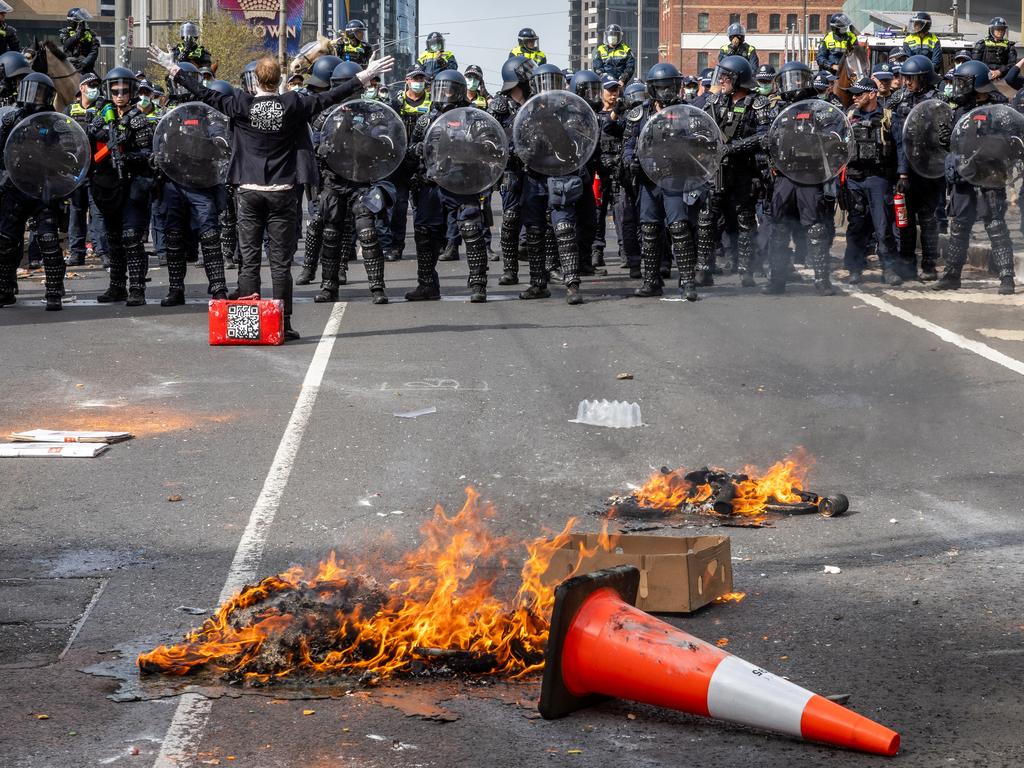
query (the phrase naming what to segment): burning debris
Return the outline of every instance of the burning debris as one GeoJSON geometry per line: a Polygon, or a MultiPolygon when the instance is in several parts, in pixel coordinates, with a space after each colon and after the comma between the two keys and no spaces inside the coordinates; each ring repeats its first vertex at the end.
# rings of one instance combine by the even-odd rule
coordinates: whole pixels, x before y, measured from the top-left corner
{"type": "Polygon", "coordinates": [[[286,680],[298,674],[355,676],[369,683],[393,675],[450,672],[518,677],[542,668],[555,585],[545,586],[541,580],[554,553],[564,545],[575,520],[570,520],[559,536],[528,542],[518,588],[506,600],[498,596],[498,573],[504,572],[513,541],[490,534],[484,520],[494,515],[493,508],[480,502],[478,492],[467,487],[467,502],[455,516],[448,518],[440,506],[424,528],[424,544],[395,563],[379,566],[381,578],[371,577],[365,564],[347,565],[333,554],[312,571],[296,566],[242,590],[179,644],[158,647],[137,657],[141,672],[183,676],[207,669],[230,681],[258,685],[286,680]]]}
{"type": "Polygon", "coordinates": [[[688,472],[684,468],[669,470],[666,466],[650,477],[644,485],[628,496],[612,498],[608,516],[654,519],[696,515],[762,520],[769,514],[804,514],[817,513],[827,517],[839,516],[848,510],[849,502],[844,495],[824,496],[804,488],[810,462],[800,455],[777,462],[764,474],[755,468],[746,466],[741,474],[720,469],[706,467],[688,472]]]}

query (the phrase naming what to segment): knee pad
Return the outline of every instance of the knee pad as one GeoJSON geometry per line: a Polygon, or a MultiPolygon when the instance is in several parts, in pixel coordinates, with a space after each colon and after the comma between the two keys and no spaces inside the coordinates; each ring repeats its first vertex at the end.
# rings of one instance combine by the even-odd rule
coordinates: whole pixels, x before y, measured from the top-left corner
{"type": "Polygon", "coordinates": [[[136,229],[125,229],[123,235],[123,242],[126,248],[140,246],[143,238],[143,232],[136,229]]]}
{"type": "Polygon", "coordinates": [[[811,246],[820,246],[829,238],[829,231],[827,225],[820,223],[809,226],[807,232],[808,244],[811,246]]]}
{"type": "Polygon", "coordinates": [[[183,231],[178,229],[169,229],[164,232],[164,239],[165,245],[168,251],[178,251],[183,249],[185,237],[183,231]]]}
{"type": "Polygon", "coordinates": [[[674,240],[682,238],[690,234],[688,223],[685,221],[680,220],[672,223],[668,227],[670,237],[674,240]]]}
{"type": "Polygon", "coordinates": [[[465,241],[474,240],[483,236],[483,227],[481,221],[474,219],[469,219],[458,222],[458,228],[460,233],[465,241]]]}
{"type": "Polygon", "coordinates": [[[220,248],[221,239],[221,231],[217,228],[212,228],[200,234],[200,245],[204,252],[208,249],[220,248]]]}
{"type": "Polygon", "coordinates": [[[737,223],[740,233],[745,233],[753,231],[757,225],[756,214],[753,210],[747,209],[743,209],[737,212],[737,223]]]}
{"type": "Polygon", "coordinates": [[[369,248],[376,247],[379,240],[377,230],[373,225],[359,228],[357,232],[357,238],[360,244],[365,248],[369,248]]]}
{"type": "Polygon", "coordinates": [[[37,234],[37,241],[40,253],[45,254],[51,254],[59,251],[59,235],[55,232],[48,232],[37,234]]]}
{"type": "Polygon", "coordinates": [[[337,228],[333,226],[325,226],[323,232],[323,246],[324,250],[334,249],[338,248],[341,240],[341,232],[337,228]]]}
{"type": "Polygon", "coordinates": [[[971,228],[958,219],[953,219],[948,222],[950,239],[961,239],[965,240],[969,239],[971,228]]]}
{"type": "Polygon", "coordinates": [[[537,248],[542,248],[545,240],[545,229],[541,226],[527,226],[526,231],[526,239],[528,247],[537,248]]]}
{"type": "Polygon", "coordinates": [[[642,223],[640,226],[640,231],[641,239],[646,243],[658,241],[660,237],[660,228],[658,224],[650,223],[642,223]]]}

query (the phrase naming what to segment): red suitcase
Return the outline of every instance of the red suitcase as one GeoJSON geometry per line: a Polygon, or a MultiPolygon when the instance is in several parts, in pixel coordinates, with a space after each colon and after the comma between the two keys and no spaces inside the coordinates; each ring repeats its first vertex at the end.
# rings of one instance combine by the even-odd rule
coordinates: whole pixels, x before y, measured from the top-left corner
{"type": "Polygon", "coordinates": [[[255,295],[236,300],[210,300],[209,305],[209,345],[279,345],[283,343],[284,318],[282,300],[262,299],[255,295]]]}

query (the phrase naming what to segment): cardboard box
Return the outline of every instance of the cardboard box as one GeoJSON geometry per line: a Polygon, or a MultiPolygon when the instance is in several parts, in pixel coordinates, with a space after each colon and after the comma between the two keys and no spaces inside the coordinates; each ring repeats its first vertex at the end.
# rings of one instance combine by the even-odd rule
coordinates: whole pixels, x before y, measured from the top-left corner
{"type": "Polygon", "coordinates": [[[667,536],[622,535],[614,539],[614,547],[610,552],[599,548],[599,534],[572,534],[565,548],[555,553],[543,578],[545,584],[559,583],[574,572],[580,574],[621,565],[632,565],[640,569],[640,586],[635,606],[644,611],[666,613],[689,613],[710,603],[720,596],[733,591],[730,538],[726,536],[671,537],[667,536]],[[581,545],[594,554],[584,558],[579,568],[575,569],[581,545]]]}

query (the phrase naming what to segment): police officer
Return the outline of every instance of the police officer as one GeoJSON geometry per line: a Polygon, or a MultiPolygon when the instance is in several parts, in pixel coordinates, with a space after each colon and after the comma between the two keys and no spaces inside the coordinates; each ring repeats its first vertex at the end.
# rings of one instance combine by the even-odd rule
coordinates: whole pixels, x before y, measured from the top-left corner
{"type": "MultiPolygon", "coordinates": [[[[617,122],[622,132],[623,143],[619,174],[621,194],[616,202],[616,220],[621,222],[620,251],[620,268],[628,270],[630,279],[642,279],[639,227],[638,179],[631,174],[625,164],[624,155],[624,140],[626,131],[631,123],[626,119],[632,110],[643,105],[647,100],[647,85],[639,81],[633,81],[623,89],[623,113],[617,122]]],[[[606,131],[614,129],[616,124],[608,124],[606,131]]]]}
{"type": "Polygon", "coordinates": [[[454,53],[445,49],[445,37],[439,32],[430,32],[426,39],[427,49],[418,57],[418,63],[426,73],[428,78],[431,79],[440,72],[450,70],[458,71],[458,64],[454,53]]]}
{"type": "MultiPolygon", "coordinates": [[[[549,225],[553,231],[557,253],[566,290],[566,302],[571,305],[581,305],[583,301],[579,291],[580,280],[579,275],[580,249],[578,235],[577,203],[582,196],[589,193],[586,166],[575,173],[557,177],[550,177],[528,168],[525,173],[521,198],[522,219],[525,226],[530,275],[530,288],[520,293],[520,300],[547,298],[551,295],[547,287],[549,273],[545,249],[546,231],[549,225]]],[[[531,76],[531,90],[536,94],[566,89],[564,73],[554,65],[546,64],[535,68],[531,76]]]]}
{"type": "Polygon", "coordinates": [[[484,78],[482,68],[477,65],[473,64],[466,67],[464,74],[467,84],[467,97],[472,105],[485,110],[487,109],[489,97],[484,82],[484,78]]]}
{"type": "Polygon", "coordinates": [[[845,54],[857,43],[857,37],[851,28],[853,23],[845,13],[836,13],[831,16],[829,22],[830,30],[822,39],[819,45],[816,60],[819,69],[833,72],[837,72],[845,54]]]}
{"type": "MultiPolygon", "coordinates": [[[[835,291],[830,280],[830,219],[824,191],[824,185],[799,183],[780,173],[774,173],[770,206],[771,236],[769,244],[769,257],[771,265],[769,283],[761,289],[763,293],[772,295],[784,293],[790,270],[788,247],[791,234],[798,229],[806,230],[808,259],[814,272],[815,288],[820,296],[833,295],[835,291]]],[[[798,60],[784,64],[779,73],[780,109],[799,101],[814,98],[811,69],[798,60]]]]}
{"type": "Polygon", "coordinates": [[[823,70],[816,74],[813,81],[813,85],[819,99],[823,100],[829,103],[841,106],[841,102],[834,92],[834,86],[837,80],[837,77],[823,70]]]}
{"type": "Polygon", "coordinates": [[[92,31],[87,24],[92,15],[83,8],[75,7],[69,10],[67,14],[67,26],[62,29],[59,34],[59,40],[64,52],[68,57],[71,64],[80,72],[93,72],[100,48],[100,40],[92,31]]]}
{"type": "Polygon", "coordinates": [[[757,86],[756,90],[758,94],[768,99],[774,105],[778,101],[778,97],[776,84],[777,72],[774,66],[770,64],[762,64],[756,70],[754,76],[757,86]]]}
{"type": "MultiPolygon", "coordinates": [[[[23,193],[11,182],[3,166],[4,159],[0,156],[0,177],[4,180],[0,188],[0,306],[16,303],[16,271],[22,252],[22,244],[28,219],[35,218],[36,239],[43,262],[44,270],[46,310],[58,310],[62,309],[63,282],[66,268],[60,249],[58,227],[61,203],[57,202],[46,204],[23,193]]],[[[16,106],[0,118],[0,146],[5,146],[12,131],[23,118],[45,111],[52,111],[56,90],[48,75],[32,72],[19,83],[16,106]]]]}
{"type": "MultiPolygon", "coordinates": [[[[596,269],[605,267],[604,251],[606,246],[607,216],[611,211],[620,248],[624,254],[624,239],[620,214],[620,203],[622,195],[621,173],[625,107],[620,97],[622,89],[620,83],[610,76],[605,76],[601,84],[601,106],[597,112],[600,129],[599,145],[594,157],[595,173],[599,183],[599,200],[596,211],[596,227],[592,247],[591,262],[596,269]]],[[[633,226],[635,240],[635,222],[633,226]]]]}
{"type": "Polygon", "coordinates": [[[877,99],[880,106],[887,107],[889,98],[893,95],[893,83],[894,77],[889,64],[880,64],[873,69],[871,76],[877,87],[878,91],[877,99]]]}
{"type": "Polygon", "coordinates": [[[718,125],[727,144],[719,181],[701,214],[697,248],[703,270],[697,283],[710,285],[714,266],[712,254],[724,231],[736,231],[743,287],[753,287],[755,283],[757,221],[756,208],[761,177],[758,156],[762,154],[763,139],[774,118],[774,111],[768,98],[756,93],[757,86],[749,61],[742,56],[726,56],[718,65],[713,83],[720,90],[709,97],[704,109],[718,125]]]}
{"type": "MultiPolygon", "coordinates": [[[[576,211],[577,233],[579,245],[579,275],[584,276],[596,275],[594,245],[597,235],[597,222],[598,212],[594,189],[594,180],[601,167],[600,146],[598,146],[585,166],[585,180],[588,188],[576,202],[576,211]]],[[[598,118],[598,126],[602,126],[603,90],[602,77],[589,70],[578,70],[569,81],[569,90],[584,100],[594,111],[598,118]]],[[[606,76],[617,85],[618,81],[606,76]]],[[[600,267],[604,267],[602,255],[600,267]]],[[[602,269],[601,275],[608,274],[602,269]]]]}
{"type": "Polygon", "coordinates": [[[865,76],[848,88],[855,104],[848,114],[852,129],[852,150],[845,176],[845,199],[848,216],[847,243],[844,262],[850,274],[848,283],[859,284],[866,265],[867,249],[872,233],[876,238],[885,284],[898,287],[903,282],[897,270],[897,249],[894,235],[893,184],[897,166],[896,150],[892,129],[892,113],[879,105],[877,83],[865,76]]]}
{"type": "Polygon", "coordinates": [[[16,29],[7,23],[6,17],[8,13],[12,13],[13,9],[6,1],[0,0],[0,54],[10,51],[15,51],[20,52],[21,48],[16,29]]]}
{"type": "Polygon", "coordinates": [[[362,20],[352,19],[347,24],[339,42],[336,47],[336,54],[341,60],[354,62],[362,68],[366,67],[373,53],[372,48],[364,41],[368,30],[366,25],[362,20]]]}
{"type": "MultiPolygon", "coordinates": [[[[999,277],[999,294],[1014,294],[1014,263],[1013,248],[1005,218],[1007,203],[1006,188],[979,188],[964,180],[957,171],[958,158],[951,155],[947,160],[947,181],[953,183],[949,203],[949,241],[946,253],[946,266],[942,277],[932,286],[934,290],[957,290],[961,285],[961,270],[966,262],[972,227],[980,216],[982,220],[991,245],[991,258],[999,277]]],[[[956,105],[954,120],[958,121],[969,112],[980,105],[1007,103],[991,81],[989,69],[983,61],[972,61],[961,64],[954,73],[953,100],[956,105]]]]}
{"type": "Polygon", "coordinates": [[[709,87],[710,88],[714,72],[714,68],[706,68],[700,72],[698,79],[698,92],[696,97],[690,101],[691,105],[702,110],[710,95],[709,87]]]}
{"type": "Polygon", "coordinates": [[[624,42],[621,27],[616,24],[611,24],[606,29],[604,35],[604,42],[600,44],[594,52],[592,58],[591,70],[599,75],[609,74],[616,79],[624,86],[631,80],[635,71],[636,62],[635,57],[629,45],[624,42]]]}
{"type": "Polygon", "coordinates": [[[431,104],[429,112],[418,119],[410,142],[409,155],[418,172],[414,221],[414,238],[417,254],[417,287],[406,294],[407,301],[440,300],[440,286],[436,268],[441,245],[445,240],[447,213],[454,211],[460,233],[466,247],[471,303],[486,302],[487,268],[487,254],[479,195],[465,195],[452,193],[424,178],[425,169],[420,168],[424,152],[424,139],[431,124],[451,110],[469,105],[465,77],[456,70],[444,70],[435,76],[431,84],[431,104]]]}
{"type": "Polygon", "coordinates": [[[539,37],[533,29],[528,27],[520,30],[518,34],[518,45],[511,49],[508,54],[509,58],[519,57],[523,57],[532,61],[537,65],[539,65],[547,63],[546,55],[539,48],[539,37]]]}
{"type": "MultiPolygon", "coordinates": [[[[65,262],[70,266],[80,266],[85,265],[87,232],[96,254],[106,256],[106,250],[101,244],[105,237],[95,204],[90,205],[91,197],[88,184],[83,184],[76,189],[70,199],[68,235],[68,247],[69,255],[65,262]],[[93,218],[90,223],[90,212],[93,218]]],[[[95,118],[98,109],[102,108],[104,103],[100,93],[100,79],[94,74],[88,73],[82,76],[79,88],[79,98],[65,109],[65,113],[77,122],[85,131],[95,118]]]]}
{"type": "Polygon", "coordinates": [[[931,32],[932,19],[929,13],[922,11],[918,11],[912,15],[908,23],[908,33],[903,40],[902,49],[908,58],[915,55],[924,55],[930,59],[936,71],[939,71],[942,65],[942,48],[938,37],[931,32]]]}
{"type": "Polygon", "coordinates": [[[150,220],[150,198],[154,183],[150,160],[155,122],[143,114],[132,104],[139,82],[131,71],[123,67],[115,67],[108,71],[104,81],[105,95],[108,101],[89,127],[89,135],[102,149],[95,154],[91,171],[90,186],[106,227],[110,261],[110,278],[108,290],[97,297],[97,301],[104,303],[126,300],[128,306],[145,305],[145,280],[147,265],[142,239],[150,220]]]}
{"type": "Polygon", "coordinates": [[[21,52],[9,51],[0,56],[0,102],[0,106],[8,106],[15,103],[17,95],[17,87],[21,80],[32,71],[31,65],[26,57],[21,52]]]}
{"type": "Polygon", "coordinates": [[[1009,69],[1019,59],[1015,43],[1007,39],[1008,25],[1005,19],[1001,17],[995,17],[990,20],[987,37],[974,43],[973,58],[984,63],[991,70],[995,72],[992,77],[1004,77],[1009,69]]]}
{"type": "MultiPolygon", "coordinates": [[[[383,240],[385,258],[388,262],[401,260],[405,247],[408,209],[410,197],[410,174],[400,167],[392,176],[391,180],[395,188],[396,200],[390,211],[389,223],[383,240]]],[[[417,121],[429,112],[430,100],[426,73],[417,65],[406,74],[404,90],[392,100],[391,105],[402,119],[406,129],[407,141],[411,139],[417,121]]]]}
{"type": "Polygon", "coordinates": [[[893,139],[897,152],[897,177],[896,190],[905,196],[909,224],[898,231],[900,256],[897,272],[905,279],[915,279],[919,276],[922,281],[937,280],[936,264],[939,257],[939,231],[936,211],[944,200],[946,185],[943,179],[929,179],[919,175],[911,168],[902,143],[903,126],[912,109],[922,102],[939,98],[934,88],[940,82],[929,57],[915,56],[902,63],[904,86],[889,98],[888,107],[893,113],[893,139]],[[921,254],[920,271],[918,276],[916,252],[919,229],[920,233],[921,254]]]}
{"type": "Polygon", "coordinates": [[[190,21],[182,24],[180,30],[180,41],[172,51],[174,61],[179,63],[186,62],[190,63],[198,69],[211,67],[211,54],[199,41],[200,31],[198,25],[190,21]]]}
{"type": "MultiPolygon", "coordinates": [[[[502,221],[500,237],[500,244],[503,266],[503,273],[498,281],[500,285],[518,285],[519,240],[522,227],[521,204],[524,170],[522,162],[514,152],[510,152],[508,162],[499,187],[502,205],[502,221]]],[[[522,56],[511,57],[503,64],[501,72],[502,82],[501,92],[492,98],[488,107],[489,113],[496,118],[505,130],[508,137],[512,137],[512,125],[520,107],[531,95],[530,76],[536,65],[533,60],[522,56]]]]}
{"type": "Polygon", "coordinates": [[[754,46],[745,42],[746,31],[743,25],[738,23],[734,23],[728,26],[727,34],[729,42],[720,48],[718,58],[719,63],[728,56],[739,56],[747,60],[753,72],[759,68],[758,55],[754,46]]]}
{"type": "Polygon", "coordinates": [[[695,272],[697,260],[697,228],[699,212],[704,203],[704,194],[694,192],[684,193],[667,190],[657,184],[644,173],[636,152],[639,137],[648,120],[657,113],[681,102],[680,89],[682,77],[675,65],[663,61],[650,68],[646,78],[649,101],[631,111],[626,118],[629,124],[625,141],[624,160],[633,176],[639,179],[639,214],[641,241],[641,268],[643,283],[633,294],[640,297],[662,296],[661,257],[661,234],[667,229],[679,273],[679,293],[691,302],[698,299],[695,282],[695,272]]]}

